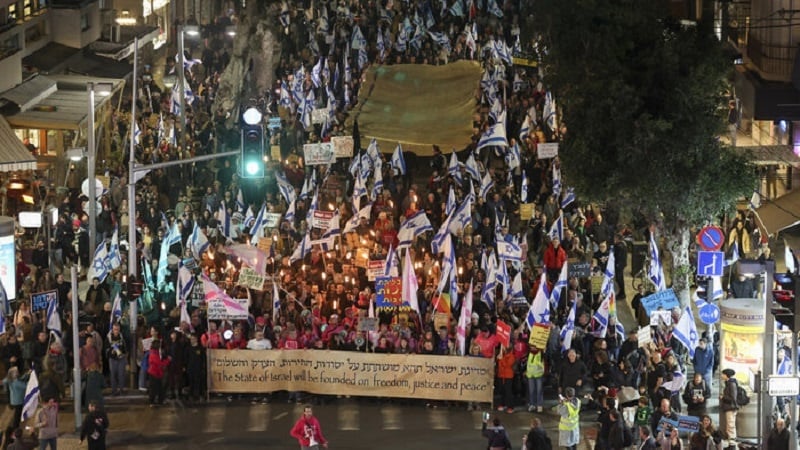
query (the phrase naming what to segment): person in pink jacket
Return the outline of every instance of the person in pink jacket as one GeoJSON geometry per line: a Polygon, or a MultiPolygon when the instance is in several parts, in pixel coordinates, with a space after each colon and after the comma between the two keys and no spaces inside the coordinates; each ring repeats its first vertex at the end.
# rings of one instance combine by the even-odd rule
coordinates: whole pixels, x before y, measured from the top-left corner
{"type": "Polygon", "coordinates": [[[321,447],[328,448],[328,442],[322,434],[321,426],[317,418],[313,414],[311,405],[305,405],[303,414],[298,420],[290,431],[290,435],[298,440],[301,450],[317,450],[321,447]]]}

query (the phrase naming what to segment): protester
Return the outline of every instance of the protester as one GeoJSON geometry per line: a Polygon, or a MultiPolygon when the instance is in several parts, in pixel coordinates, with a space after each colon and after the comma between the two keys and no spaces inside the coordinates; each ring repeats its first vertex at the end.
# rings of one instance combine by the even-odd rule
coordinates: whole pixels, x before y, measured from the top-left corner
{"type": "Polygon", "coordinates": [[[165,395],[165,389],[164,382],[165,372],[169,366],[170,362],[170,357],[164,353],[161,347],[161,342],[158,340],[153,340],[151,348],[149,352],[147,373],[149,382],[148,391],[149,403],[151,407],[163,404],[165,395]]]}
{"type": "Polygon", "coordinates": [[[95,401],[90,401],[88,405],[88,413],[85,417],[81,428],[80,437],[80,441],[88,440],[88,446],[89,450],[106,450],[106,436],[108,428],[110,424],[106,413],[95,401]]]}
{"type": "Polygon", "coordinates": [[[564,391],[564,396],[560,397],[558,408],[558,412],[560,416],[559,427],[559,446],[565,447],[569,450],[576,450],[577,446],[580,441],[580,415],[580,401],[575,396],[575,390],[571,387],[567,387],[564,391]]]}
{"type": "Polygon", "coordinates": [[[785,420],[781,418],[776,419],[774,427],[770,431],[767,441],[767,448],[771,450],[788,450],[790,445],[791,434],[786,427],[785,420]]]}
{"type": "Polygon", "coordinates": [[[38,430],[39,448],[43,450],[48,447],[52,450],[57,450],[58,426],[58,406],[54,398],[45,399],[45,404],[41,406],[36,414],[35,426],[38,430]]]}
{"type": "Polygon", "coordinates": [[[531,428],[527,434],[523,436],[523,450],[552,450],[552,443],[543,427],[540,419],[536,417],[531,419],[531,428]]]}
{"type": "Polygon", "coordinates": [[[290,435],[298,440],[301,450],[317,450],[321,447],[328,448],[329,441],[323,435],[320,423],[317,418],[313,415],[313,411],[311,405],[305,405],[303,409],[303,414],[296,422],[290,431],[290,435]]]}
{"type": "Polygon", "coordinates": [[[728,446],[736,446],[737,431],[736,420],[739,407],[737,400],[738,387],[738,383],[735,377],[736,372],[732,369],[728,368],[722,371],[721,381],[723,390],[720,394],[720,410],[723,412],[725,420],[725,434],[728,442],[728,446]]]}
{"type": "Polygon", "coordinates": [[[481,434],[484,437],[488,439],[488,450],[510,450],[512,447],[510,439],[507,431],[503,426],[499,418],[495,416],[492,420],[492,425],[488,426],[489,419],[485,416],[484,417],[481,434]]]}

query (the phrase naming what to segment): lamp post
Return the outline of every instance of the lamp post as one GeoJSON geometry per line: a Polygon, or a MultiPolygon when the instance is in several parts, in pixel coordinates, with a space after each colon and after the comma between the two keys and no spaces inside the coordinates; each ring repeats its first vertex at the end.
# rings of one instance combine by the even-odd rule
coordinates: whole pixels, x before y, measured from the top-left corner
{"type": "Polygon", "coordinates": [[[94,125],[95,119],[95,94],[102,95],[110,95],[113,88],[112,83],[102,82],[95,83],[96,82],[87,82],[87,89],[89,105],[89,112],[87,120],[87,173],[88,192],[89,236],[89,256],[93,257],[96,247],[96,218],[97,214],[96,207],[96,150],[94,125]]]}

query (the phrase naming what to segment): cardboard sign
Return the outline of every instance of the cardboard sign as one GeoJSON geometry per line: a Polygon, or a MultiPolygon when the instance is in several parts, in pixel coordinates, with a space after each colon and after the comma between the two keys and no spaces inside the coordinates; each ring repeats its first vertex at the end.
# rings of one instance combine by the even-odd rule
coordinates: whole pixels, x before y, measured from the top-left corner
{"type": "Polygon", "coordinates": [[[369,250],[365,248],[359,248],[356,252],[355,263],[354,263],[356,267],[360,267],[368,270],[369,258],[369,250]]]}
{"type": "Polygon", "coordinates": [[[316,108],[312,110],[311,118],[312,124],[323,124],[328,116],[328,112],[327,108],[316,108]]]}
{"type": "Polygon", "coordinates": [[[282,215],[278,213],[265,213],[264,218],[264,228],[276,228],[279,226],[282,215]]]}
{"type": "Polygon", "coordinates": [[[305,144],[303,147],[305,165],[309,166],[314,165],[325,165],[335,163],[335,157],[333,147],[333,143],[327,143],[305,144]]]}
{"type": "Polygon", "coordinates": [[[352,136],[343,136],[339,137],[332,137],[331,141],[334,147],[334,153],[336,158],[352,158],[354,151],[354,142],[352,136]]]}
{"type": "Polygon", "coordinates": [[[368,264],[367,272],[368,280],[373,281],[378,277],[384,276],[385,272],[385,260],[370,260],[368,264]]]}
{"type": "Polygon", "coordinates": [[[591,262],[580,261],[576,260],[568,260],[568,277],[587,278],[591,276],[591,262]]]}
{"type": "Polygon", "coordinates": [[[538,143],[537,146],[537,155],[538,159],[548,159],[558,157],[559,143],[538,143]]]}
{"type": "Polygon", "coordinates": [[[661,308],[665,310],[670,310],[675,307],[680,307],[679,301],[672,288],[667,289],[642,298],[641,303],[647,315],[650,316],[652,312],[661,308]]]}
{"type": "Polygon", "coordinates": [[[239,274],[238,283],[240,285],[252,289],[260,291],[263,290],[263,286],[265,281],[265,277],[263,275],[259,274],[253,269],[249,267],[242,267],[239,274]]]}
{"type": "Polygon", "coordinates": [[[638,329],[638,347],[642,348],[647,346],[648,344],[652,342],[652,338],[651,331],[649,327],[643,327],[638,329]]]}
{"type": "Polygon", "coordinates": [[[546,349],[551,329],[546,325],[536,323],[531,329],[531,333],[529,339],[529,344],[539,349],[546,349]]]}
{"type": "MultiPolygon", "coordinates": [[[[503,346],[509,346],[511,338],[511,325],[507,324],[501,320],[498,320],[496,326],[496,334],[500,341],[503,346]]],[[[548,332],[549,334],[549,327],[548,332]]]]}
{"type": "Polygon", "coordinates": [[[358,321],[357,327],[357,331],[367,332],[370,331],[377,331],[379,323],[378,322],[378,318],[361,317],[358,321]]]}
{"type": "Polygon", "coordinates": [[[314,210],[312,218],[312,227],[327,230],[330,226],[330,224],[334,216],[334,211],[328,211],[314,210]]]}
{"type": "Polygon", "coordinates": [[[493,397],[494,375],[494,359],[486,358],[408,354],[382,354],[320,350],[314,351],[277,349],[269,351],[235,350],[222,350],[212,349],[208,351],[210,392],[237,393],[270,392],[283,390],[308,392],[314,394],[451,400],[490,403],[493,397]]]}
{"type": "Polygon", "coordinates": [[[265,253],[265,254],[270,255],[271,249],[273,242],[272,238],[268,236],[266,237],[260,238],[258,241],[257,248],[265,253]]]}
{"type": "Polygon", "coordinates": [[[524,203],[520,205],[520,220],[529,220],[533,217],[533,213],[535,208],[535,203],[524,203]]]}
{"type": "Polygon", "coordinates": [[[38,293],[31,294],[31,311],[35,313],[39,311],[46,311],[51,301],[52,302],[57,302],[57,296],[58,298],[57,290],[51,290],[38,293]]]}
{"type": "Polygon", "coordinates": [[[657,310],[659,311],[654,311],[649,315],[650,319],[650,326],[658,326],[661,324],[668,326],[672,324],[672,316],[671,311],[657,310]]]}
{"type": "Polygon", "coordinates": [[[434,324],[434,329],[437,333],[441,327],[449,328],[449,322],[450,316],[447,314],[438,312],[434,314],[433,320],[434,324]]]}

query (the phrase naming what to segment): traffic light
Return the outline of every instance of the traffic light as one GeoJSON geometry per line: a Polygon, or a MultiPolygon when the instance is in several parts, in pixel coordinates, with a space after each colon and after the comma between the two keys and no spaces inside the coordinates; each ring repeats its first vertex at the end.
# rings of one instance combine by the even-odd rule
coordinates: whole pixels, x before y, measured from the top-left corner
{"type": "Polygon", "coordinates": [[[242,115],[241,148],[241,174],[242,178],[263,178],[265,174],[264,147],[264,129],[262,123],[262,115],[258,109],[250,107],[242,115]]]}

